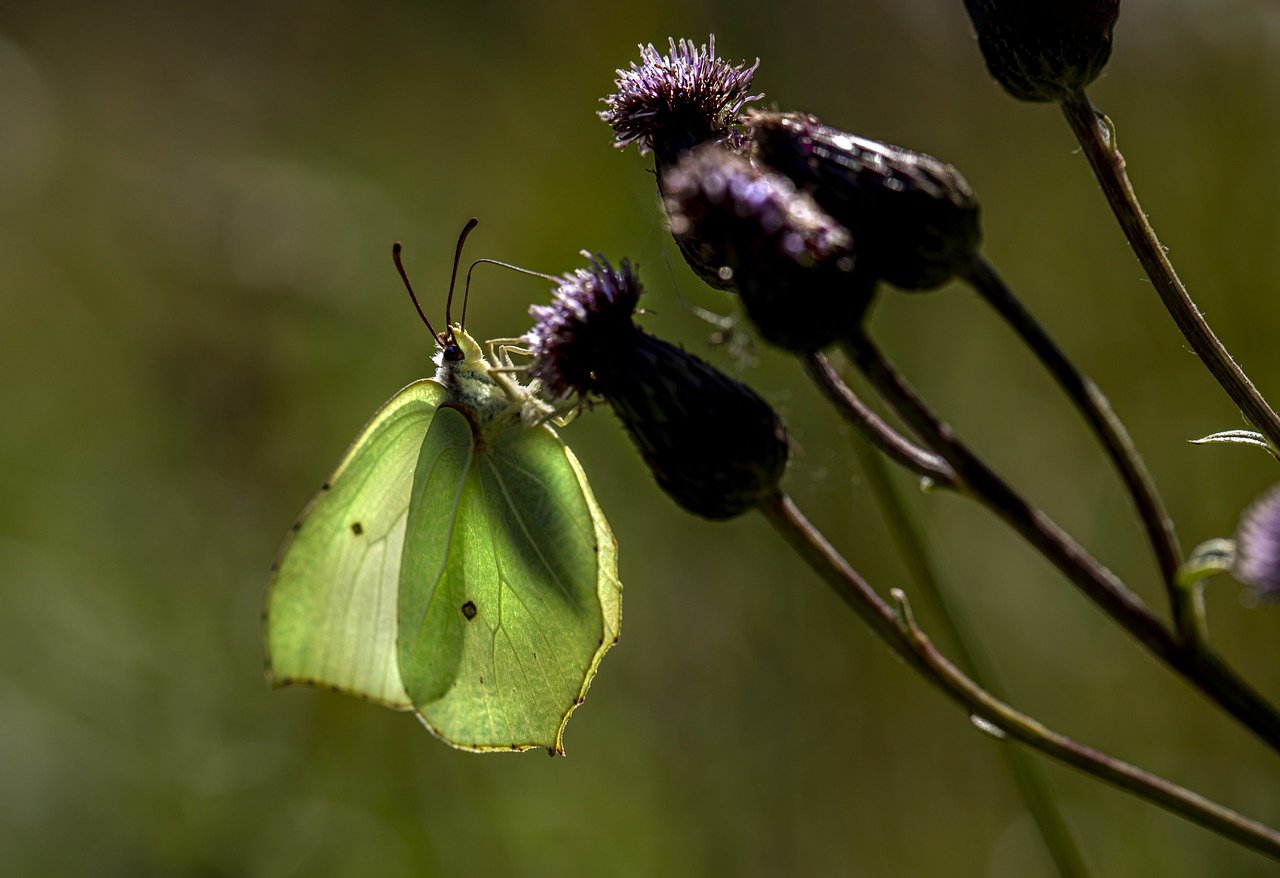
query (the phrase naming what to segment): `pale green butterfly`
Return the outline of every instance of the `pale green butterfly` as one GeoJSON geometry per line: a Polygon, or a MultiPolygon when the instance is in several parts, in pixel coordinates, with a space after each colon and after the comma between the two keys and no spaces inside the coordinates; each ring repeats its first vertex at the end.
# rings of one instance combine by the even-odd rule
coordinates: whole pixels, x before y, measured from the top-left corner
{"type": "MultiPolygon", "coordinates": [[[[395,263],[438,347],[435,377],[415,381],[393,396],[368,422],[286,537],[269,579],[264,617],[268,680],[275,686],[304,683],[352,694],[395,709],[412,710],[433,733],[456,748],[477,751],[511,751],[542,747],[561,754],[564,726],[584,695],[605,652],[618,640],[621,600],[615,540],[576,457],[547,423],[556,411],[539,397],[536,382],[521,383],[511,355],[521,353],[519,339],[498,339],[481,346],[446,314],[447,331],[436,334],[417,301],[398,256],[395,263]]],[[[460,235],[450,286],[450,302],[463,242],[476,223],[472,219],[460,235]]]]}

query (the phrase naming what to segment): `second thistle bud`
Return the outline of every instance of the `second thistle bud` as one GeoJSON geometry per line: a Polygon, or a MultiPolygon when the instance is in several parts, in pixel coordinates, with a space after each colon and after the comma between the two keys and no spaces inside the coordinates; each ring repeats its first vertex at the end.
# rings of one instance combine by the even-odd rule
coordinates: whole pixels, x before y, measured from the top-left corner
{"type": "Polygon", "coordinates": [[[1084,88],[1101,73],[1111,54],[1113,29],[1119,14],[1119,0],[965,0],[965,6],[977,32],[980,48],[990,73],[1005,90],[1015,98],[1028,101],[1058,101],[1084,88]]]}
{"type": "Polygon", "coordinates": [[[642,290],[638,279],[627,261],[615,269],[599,256],[588,267],[563,276],[550,305],[531,308],[536,325],[527,336],[533,356],[532,372],[553,396],[601,397],[610,404],[664,491],[686,510],[710,519],[728,519],[756,507],[776,491],[788,458],[786,432],[772,407],[750,389],[695,356],[638,328],[631,319],[642,290]]]}
{"type": "Polygon", "coordinates": [[[859,268],[852,235],[783,176],[763,171],[746,158],[716,146],[707,146],[684,157],[661,181],[672,233],[690,265],[712,286],[737,292],[747,313],[763,338],[788,350],[805,353],[820,349],[847,335],[860,321],[872,298],[875,282],[859,268]]]}
{"type": "Polygon", "coordinates": [[[811,196],[824,211],[849,230],[857,241],[863,269],[903,289],[920,290],[938,286],[972,266],[981,238],[978,203],[965,178],[952,166],[926,154],[856,136],[822,124],[816,117],[799,113],[757,112],[749,115],[747,122],[753,141],[753,155],[763,164],[780,172],[811,196]]]}

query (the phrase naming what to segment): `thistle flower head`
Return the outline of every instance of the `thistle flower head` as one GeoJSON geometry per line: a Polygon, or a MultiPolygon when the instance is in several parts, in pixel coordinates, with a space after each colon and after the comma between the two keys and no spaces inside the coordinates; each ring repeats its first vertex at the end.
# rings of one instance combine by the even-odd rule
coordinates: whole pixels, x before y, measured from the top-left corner
{"type": "Polygon", "coordinates": [[[1120,0],[965,0],[965,5],[978,36],[979,46],[991,75],[1014,98],[1029,101],[1058,101],[1084,88],[1100,74],[1111,54],[1113,28],[1118,18],[1120,0]]]}
{"type": "Polygon", "coordinates": [[[1236,536],[1236,556],[1233,573],[1237,579],[1253,587],[1260,596],[1266,598],[1280,598],[1280,485],[1264,495],[1248,508],[1242,516],[1236,536]]]}
{"type": "Polygon", "coordinates": [[[853,236],[782,175],[766,172],[747,159],[711,143],[685,156],[663,176],[662,185],[672,233],[691,267],[712,286],[738,292],[749,315],[764,338],[789,350],[807,352],[826,346],[852,329],[866,310],[872,291],[870,279],[858,272],[853,236]]]}
{"type": "Polygon", "coordinates": [[[601,255],[592,256],[584,250],[590,264],[562,276],[548,306],[531,306],[529,312],[536,324],[525,337],[533,356],[532,376],[541,379],[546,390],[553,396],[563,398],[575,394],[585,396],[597,393],[596,365],[634,343],[634,336],[640,332],[632,318],[643,290],[630,262],[624,259],[616,269],[601,255]]]}
{"type": "Polygon", "coordinates": [[[641,330],[631,319],[642,288],[628,261],[615,270],[599,255],[586,268],[564,275],[550,305],[530,309],[538,324],[527,336],[534,359],[532,370],[554,394],[602,397],[614,410],[661,487],[686,510],[711,519],[731,518],[758,505],[777,488],[788,458],[786,433],[773,409],[753,391],[692,354],[641,330]]]}
{"type": "Polygon", "coordinates": [[[763,96],[748,94],[759,60],[748,68],[745,63],[734,65],[716,56],[713,34],[705,45],[699,47],[691,40],[669,40],[670,52],[664,56],[652,44],[640,46],[641,60],[617,71],[616,92],[602,99],[607,107],[598,114],[615,132],[614,146],[622,149],[633,143],[642,155],[655,152],[660,163],[673,162],[680,153],[706,141],[731,137],[735,118],[746,104],[763,96]]]}
{"type": "Polygon", "coordinates": [[[972,264],[980,242],[979,207],[970,186],[956,168],[927,154],[857,136],[822,124],[816,117],[799,113],[751,112],[746,120],[754,158],[792,181],[856,238],[864,269],[906,290],[935,288],[972,264]]]}

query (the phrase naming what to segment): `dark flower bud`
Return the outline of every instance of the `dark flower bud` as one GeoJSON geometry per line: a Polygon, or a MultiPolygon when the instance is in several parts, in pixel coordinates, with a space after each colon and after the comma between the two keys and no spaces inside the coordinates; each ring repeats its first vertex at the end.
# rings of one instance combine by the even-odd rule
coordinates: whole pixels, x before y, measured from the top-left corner
{"type": "Polygon", "coordinates": [[[1236,536],[1236,555],[1233,567],[1233,575],[1239,580],[1251,586],[1261,597],[1273,599],[1280,598],[1280,486],[1273,489],[1254,503],[1242,516],[1236,536]]]}
{"type": "Polygon", "coordinates": [[[629,263],[623,262],[617,271],[599,256],[587,268],[564,276],[550,306],[530,308],[537,323],[527,337],[534,358],[533,371],[555,395],[599,396],[611,405],[661,486],[682,508],[710,519],[727,519],[752,509],[776,491],[789,455],[785,430],[773,409],[750,389],[695,356],[638,328],[631,319],[642,288],[629,263]]]}
{"type": "Polygon", "coordinates": [[[965,0],[965,6],[977,32],[980,48],[990,73],[1007,92],[1016,98],[1029,101],[1058,101],[1084,88],[1100,74],[1111,54],[1113,29],[1119,14],[1119,0],[965,0]]]}
{"type": "Polygon", "coordinates": [[[763,338],[786,349],[805,353],[820,349],[846,336],[862,319],[874,293],[874,277],[858,270],[852,235],[782,175],[765,172],[745,158],[716,145],[708,145],[687,155],[663,177],[664,200],[672,233],[691,267],[710,285],[737,292],[748,315],[763,338]]]}
{"type": "Polygon", "coordinates": [[[763,96],[748,94],[758,62],[748,68],[745,64],[734,65],[716,57],[714,34],[706,45],[699,47],[692,40],[669,41],[670,55],[664,56],[652,45],[640,45],[641,63],[617,71],[617,92],[602,99],[607,108],[598,114],[615,132],[614,145],[620,149],[634,143],[642,155],[654,151],[659,167],[674,162],[681,153],[707,141],[733,139],[735,122],[744,105],[763,96]]]}
{"type": "Polygon", "coordinates": [[[760,162],[786,176],[814,199],[821,208],[851,232],[857,242],[863,269],[905,290],[930,289],[967,270],[975,258],[981,238],[978,203],[965,178],[952,166],[926,154],[862,138],[824,125],[815,117],[797,113],[755,112],[746,119],[753,142],[753,156],[760,162]]]}
{"type": "Polygon", "coordinates": [[[727,519],[752,509],[775,492],[787,464],[788,446],[785,429],[773,409],[753,391],[702,360],[665,341],[645,334],[631,350],[614,362],[602,384],[604,398],[610,403],[663,489],[684,509],[710,519],[727,519]]]}

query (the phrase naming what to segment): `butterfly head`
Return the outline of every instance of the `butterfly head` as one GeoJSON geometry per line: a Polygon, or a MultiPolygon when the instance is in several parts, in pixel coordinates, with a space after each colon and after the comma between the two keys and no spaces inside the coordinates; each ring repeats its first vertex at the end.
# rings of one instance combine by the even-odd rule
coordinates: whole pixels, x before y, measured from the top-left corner
{"type": "Polygon", "coordinates": [[[436,340],[440,350],[440,360],[442,364],[455,364],[466,360],[466,352],[460,340],[451,329],[446,332],[437,333],[436,340]]]}
{"type": "Polygon", "coordinates": [[[478,368],[484,360],[484,353],[480,344],[458,324],[454,324],[436,335],[437,351],[435,358],[436,364],[443,368],[478,368]]]}

